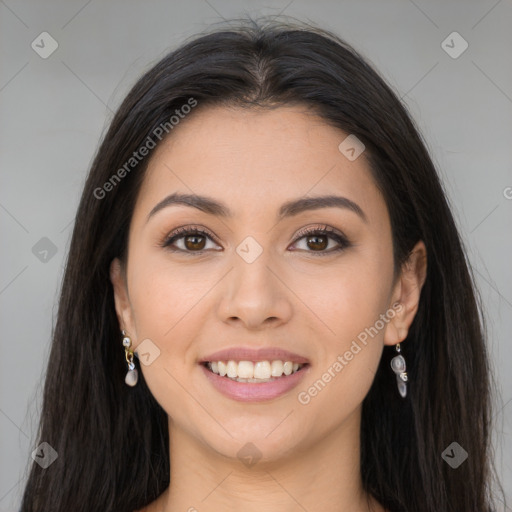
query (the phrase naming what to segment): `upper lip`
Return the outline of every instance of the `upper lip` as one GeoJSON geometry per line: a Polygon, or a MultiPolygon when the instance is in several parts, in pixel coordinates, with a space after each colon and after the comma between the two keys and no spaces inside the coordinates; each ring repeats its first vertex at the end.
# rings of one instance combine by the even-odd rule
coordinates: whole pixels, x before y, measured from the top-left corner
{"type": "Polygon", "coordinates": [[[265,347],[258,349],[242,347],[234,347],[217,351],[200,359],[199,363],[222,361],[227,361],[231,360],[236,361],[254,361],[275,360],[290,361],[294,363],[303,364],[309,363],[308,359],[295,353],[291,352],[287,350],[275,347],[265,347]]]}

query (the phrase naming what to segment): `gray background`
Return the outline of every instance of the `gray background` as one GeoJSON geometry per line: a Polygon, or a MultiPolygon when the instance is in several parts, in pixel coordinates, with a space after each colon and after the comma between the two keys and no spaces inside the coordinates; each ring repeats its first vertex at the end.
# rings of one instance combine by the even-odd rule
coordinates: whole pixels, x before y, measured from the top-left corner
{"type": "MultiPolygon", "coordinates": [[[[114,111],[137,77],[180,41],[222,19],[245,14],[284,14],[317,23],[334,31],[358,48],[384,75],[409,108],[425,138],[443,180],[472,263],[488,319],[489,347],[500,391],[497,401],[495,442],[496,460],[508,497],[512,500],[512,345],[509,334],[512,329],[512,274],[510,270],[512,203],[512,120],[512,69],[509,61],[512,48],[512,4],[510,0],[460,1],[322,1],[290,0],[263,2],[225,0],[155,1],[30,1],[0,0],[0,151],[1,165],[0,218],[2,257],[0,272],[1,358],[0,391],[0,512],[17,510],[35,438],[45,368],[63,268],[82,185],[100,138],[114,111]],[[30,45],[45,30],[59,43],[56,51],[44,60],[30,45]],[[443,49],[442,42],[455,30],[470,44],[461,55],[454,59],[443,49]],[[56,248],[56,254],[40,252],[46,236],[56,248]]],[[[448,42],[457,51],[461,41],[448,42]]]]}

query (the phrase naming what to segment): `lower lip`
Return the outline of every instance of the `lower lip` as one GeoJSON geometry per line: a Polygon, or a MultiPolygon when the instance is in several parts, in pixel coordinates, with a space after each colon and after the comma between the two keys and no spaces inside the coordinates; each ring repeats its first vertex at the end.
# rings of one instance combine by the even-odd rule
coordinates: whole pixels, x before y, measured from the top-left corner
{"type": "Polygon", "coordinates": [[[280,377],[273,381],[258,383],[247,383],[235,381],[229,378],[221,376],[212,372],[201,363],[203,371],[208,379],[217,390],[229,398],[239,401],[246,402],[253,402],[271,400],[280,396],[286,393],[295,387],[302,379],[308,371],[310,366],[309,364],[305,366],[300,370],[287,376],[280,377]]]}

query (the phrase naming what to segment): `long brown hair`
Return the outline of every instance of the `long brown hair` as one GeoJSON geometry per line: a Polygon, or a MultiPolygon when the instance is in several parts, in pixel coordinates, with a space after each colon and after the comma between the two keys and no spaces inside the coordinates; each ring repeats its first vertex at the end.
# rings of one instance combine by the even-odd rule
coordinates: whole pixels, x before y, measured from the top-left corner
{"type": "Polygon", "coordinates": [[[170,475],[167,414],[154,399],[139,370],[139,384],[131,389],[123,383],[126,368],[108,269],[113,257],[126,257],[128,231],[135,202],[149,159],[143,158],[99,199],[98,190],[126,163],[150,135],[192,97],[200,105],[232,105],[263,108],[296,103],[312,107],[328,123],[358,137],[364,143],[375,181],[385,198],[391,221],[395,264],[398,269],[418,240],[424,240],[428,254],[427,278],[421,293],[419,308],[403,347],[411,380],[406,400],[397,399],[395,381],[389,367],[392,347],[386,347],[372,386],[362,405],[361,470],[364,488],[390,510],[413,512],[492,512],[493,469],[490,450],[491,390],[490,367],[484,339],[483,317],[462,243],[436,170],[417,128],[401,101],[374,69],[354,48],[331,32],[303,23],[248,19],[198,35],[164,57],[138,80],[118,109],[94,159],[81,196],[65,270],[47,370],[37,443],[48,442],[60,455],[48,469],[32,463],[20,512],[74,511],[130,512],[155,500],[168,487],[170,475]],[[468,458],[455,470],[440,455],[454,441],[470,453],[468,458]]]}

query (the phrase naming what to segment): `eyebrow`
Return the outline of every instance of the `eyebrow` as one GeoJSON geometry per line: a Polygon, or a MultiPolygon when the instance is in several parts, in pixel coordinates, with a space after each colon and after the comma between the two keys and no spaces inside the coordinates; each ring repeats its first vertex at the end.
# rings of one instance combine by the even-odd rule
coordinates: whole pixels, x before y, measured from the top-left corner
{"type": "MultiPolygon", "coordinates": [[[[306,211],[333,207],[347,209],[355,213],[366,223],[368,222],[366,215],[358,204],[345,197],[333,195],[328,195],[324,196],[308,197],[285,202],[279,209],[278,217],[279,221],[285,218],[294,216],[306,211]]],[[[210,197],[193,194],[189,194],[173,193],[155,205],[147,217],[146,222],[159,211],[167,207],[174,205],[182,205],[196,208],[208,214],[224,218],[233,218],[234,214],[227,205],[210,197]]]]}

